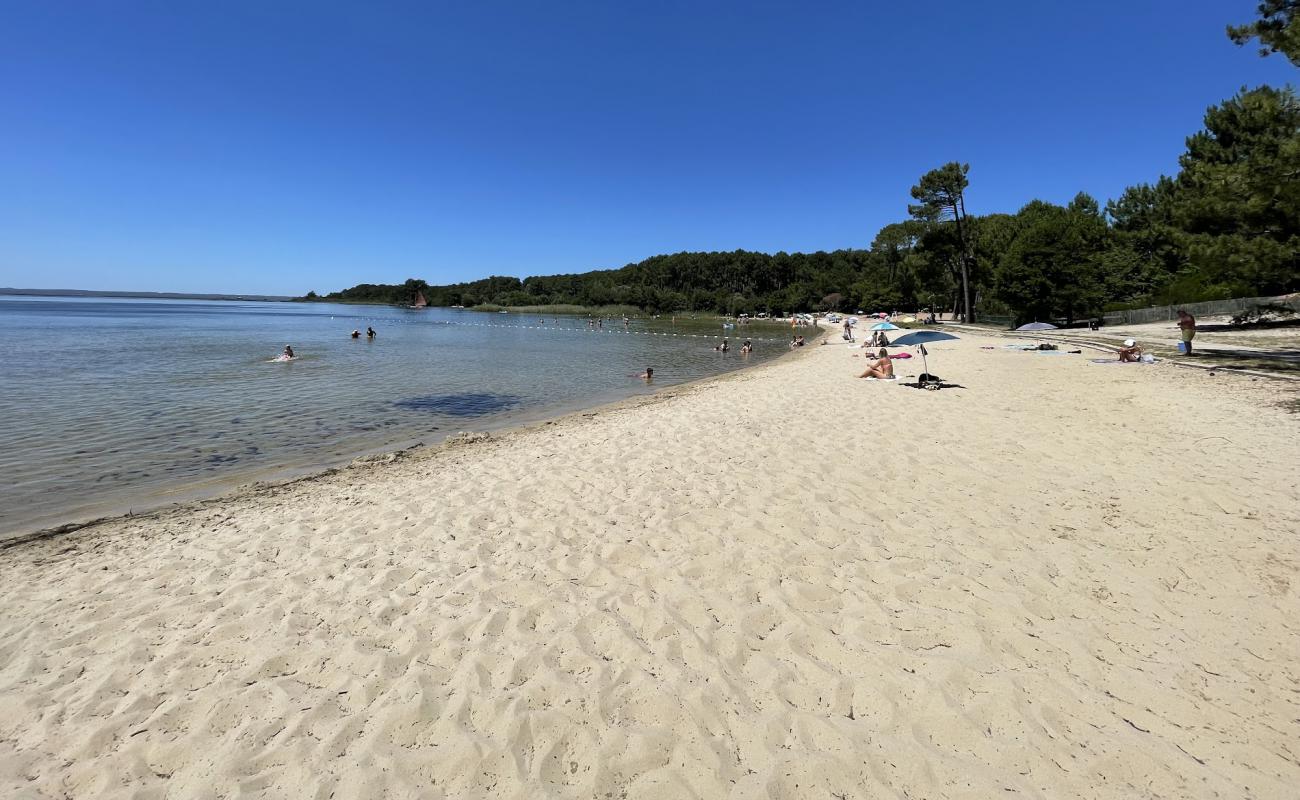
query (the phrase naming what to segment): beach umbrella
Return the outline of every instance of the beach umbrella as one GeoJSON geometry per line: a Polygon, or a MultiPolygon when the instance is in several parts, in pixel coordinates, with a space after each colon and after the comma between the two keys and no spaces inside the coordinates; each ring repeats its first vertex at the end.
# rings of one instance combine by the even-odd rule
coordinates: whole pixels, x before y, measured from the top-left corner
{"type": "Polygon", "coordinates": [[[1037,322],[1033,322],[1021,326],[1015,329],[1017,331],[1029,331],[1052,330],[1058,329],[1056,328],[1058,327],[1049,323],[1037,322]]]}
{"type": "Polygon", "coordinates": [[[881,322],[871,327],[870,330],[875,331],[880,331],[899,330],[898,326],[888,322],[881,322]]]}
{"type": "MultiPolygon", "coordinates": [[[[930,383],[928,369],[927,352],[924,344],[947,340],[956,340],[960,337],[942,331],[920,330],[903,335],[893,342],[893,346],[917,346],[923,358],[924,377],[918,381],[920,386],[925,387],[930,383]]],[[[933,381],[935,388],[939,385],[938,381],[933,381]]]]}

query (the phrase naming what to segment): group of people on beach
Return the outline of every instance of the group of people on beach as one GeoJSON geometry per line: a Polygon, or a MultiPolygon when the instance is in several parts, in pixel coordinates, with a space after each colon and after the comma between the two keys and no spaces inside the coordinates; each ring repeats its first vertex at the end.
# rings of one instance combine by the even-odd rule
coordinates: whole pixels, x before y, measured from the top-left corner
{"type": "MultiPolygon", "coordinates": [[[[1192,343],[1196,334],[1196,318],[1184,309],[1177,310],[1178,324],[1182,346],[1180,351],[1185,355],[1191,355],[1193,351],[1192,343]]],[[[1117,349],[1118,361],[1125,363],[1136,363],[1142,361],[1143,355],[1143,349],[1132,337],[1124,340],[1123,345],[1117,349]]]]}
{"type": "MultiPolygon", "coordinates": [[[[368,340],[372,340],[376,338],[377,334],[375,330],[372,327],[368,326],[366,335],[368,340]]],[[[358,329],[354,329],[351,334],[351,339],[356,339],[360,338],[360,332],[358,329]]]]}

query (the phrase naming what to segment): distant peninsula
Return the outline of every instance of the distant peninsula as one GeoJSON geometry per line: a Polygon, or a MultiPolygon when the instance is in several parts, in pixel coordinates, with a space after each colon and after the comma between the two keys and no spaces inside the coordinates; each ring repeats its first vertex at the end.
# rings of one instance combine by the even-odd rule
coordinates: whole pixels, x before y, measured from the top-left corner
{"type": "Polygon", "coordinates": [[[213,294],[139,291],[107,291],[64,289],[23,289],[7,287],[0,287],[0,295],[39,296],[159,299],[213,300],[220,301],[260,301],[287,302],[297,299],[287,296],[281,296],[250,294],[213,294]]]}

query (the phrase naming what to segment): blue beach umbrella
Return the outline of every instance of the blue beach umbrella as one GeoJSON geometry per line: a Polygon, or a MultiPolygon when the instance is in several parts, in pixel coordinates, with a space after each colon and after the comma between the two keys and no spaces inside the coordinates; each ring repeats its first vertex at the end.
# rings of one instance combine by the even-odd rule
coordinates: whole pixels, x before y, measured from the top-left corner
{"type": "Polygon", "coordinates": [[[947,340],[956,340],[960,338],[947,332],[928,330],[920,330],[903,335],[893,342],[893,346],[917,346],[923,358],[923,364],[925,371],[922,378],[918,381],[920,386],[927,388],[931,384],[937,389],[940,383],[936,380],[926,380],[931,377],[928,372],[928,362],[926,358],[928,354],[924,344],[947,340]]]}
{"type": "Polygon", "coordinates": [[[889,322],[881,322],[871,327],[870,330],[875,331],[883,331],[897,330],[901,329],[889,322]]]}
{"type": "Polygon", "coordinates": [[[1049,323],[1037,322],[1033,322],[1021,326],[1015,329],[1017,331],[1029,331],[1052,330],[1058,329],[1056,328],[1058,327],[1049,323]]]}

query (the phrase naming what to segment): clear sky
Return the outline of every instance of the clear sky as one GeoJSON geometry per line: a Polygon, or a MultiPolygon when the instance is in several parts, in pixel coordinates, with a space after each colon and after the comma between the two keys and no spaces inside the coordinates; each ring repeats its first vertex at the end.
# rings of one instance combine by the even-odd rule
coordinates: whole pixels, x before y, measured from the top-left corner
{"type": "Polygon", "coordinates": [[[851,2],[278,2],[0,2],[0,286],[299,294],[418,277],[437,283],[501,274],[531,275],[615,267],[666,251],[745,249],[767,252],[867,247],[880,226],[905,217],[910,187],[924,171],[954,159],[971,163],[970,211],[1014,211],[1033,197],[1062,203],[1083,189],[1104,202],[1130,184],[1173,172],[1186,136],[1198,129],[1205,109],[1245,85],[1294,83],[1297,73],[1280,55],[1266,60],[1226,39],[1224,25],[1253,19],[1255,0],[1178,0],[851,2]]]}

